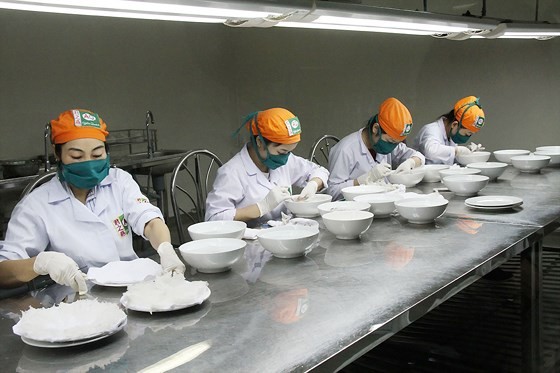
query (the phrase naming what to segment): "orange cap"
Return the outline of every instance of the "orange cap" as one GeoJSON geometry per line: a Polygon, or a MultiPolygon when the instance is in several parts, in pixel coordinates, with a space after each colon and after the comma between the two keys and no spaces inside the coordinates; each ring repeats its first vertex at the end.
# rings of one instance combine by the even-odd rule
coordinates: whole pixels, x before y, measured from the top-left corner
{"type": "Polygon", "coordinates": [[[400,101],[395,98],[388,98],[379,106],[378,122],[383,130],[392,138],[395,140],[401,141],[405,139],[412,129],[413,124],[411,115],[409,111],[400,101]]]}
{"type": "Polygon", "coordinates": [[[292,144],[300,141],[301,126],[299,120],[294,114],[287,110],[282,108],[273,108],[266,110],[257,112],[254,116],[247,121],[246,125],[253,135],[261,135],[268,140],[276,143],[285,144],[292,144]]]}
{"type": "Polygon", "coordinates": [[[485,119],[484,112],[481,107],[479,103],[479,99],[474,96],[469,96],[457,101],[454,107],[454,113],[455,117],[461,126],[471,131],[476,133],[483,127],[485,119]]]}
{"type": "Polygon", "coordinates": [[[51,127],[51,138],[53,144],[62,144],[75,139],[86,138],[92,138],[104,141],[108,133],[106,124],[99,116],[99,115],[88,110],[78,109],[73,109],[61,113],[58,118],[50,121],[51,127]]]}

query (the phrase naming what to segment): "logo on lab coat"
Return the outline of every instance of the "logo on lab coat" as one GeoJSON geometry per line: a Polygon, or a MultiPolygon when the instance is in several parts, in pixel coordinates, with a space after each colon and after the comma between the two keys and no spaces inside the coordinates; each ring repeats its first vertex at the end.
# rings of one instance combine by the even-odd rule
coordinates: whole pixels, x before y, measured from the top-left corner
{"type": "Polygon", "coordinates": [[[289,136],[293,136],[298,134],[301,133],[301,128],[299,120],[297,117],[296,117],[289,119],[285,120],[285,124],[287,128],[289,136]]]}
{"type": "Polygon", "coordinates": [[[121,215],[114,219],[113,220],[113,224],[118,233],[120,237],[126,237],[129,233],[129,226],[125,218],[124,219],[124,214],[121,214],[121,215]]]}

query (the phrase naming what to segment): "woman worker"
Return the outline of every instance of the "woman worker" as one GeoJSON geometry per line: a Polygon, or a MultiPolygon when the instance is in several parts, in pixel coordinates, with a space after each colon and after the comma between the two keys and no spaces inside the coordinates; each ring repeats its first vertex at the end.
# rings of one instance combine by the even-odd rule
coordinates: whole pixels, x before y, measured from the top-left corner
{"type": "Polygon", "coordinates": [[[331,149],[329,156],[329,169],[330,173],[328,193],[336,200],[343,198],[341,191],[345,187],[370,184],[385,177],[391,171],[392,167],[396,168],[396,172],[404,172],[423,165],[425,160],[422,154],[406,146],[403,141],[410,132],[413,124],[411,115],[407,108],[396,98],[389,98],[380,105],[378,114],[370,118],[365,128],[350,134],[345,137],[331,149]]]}
{"type": "Polygon", "coordinates": [[[478,132],[484,124],[485,118],[484,113],[479,103],[478,98],[474,96],[469,96],[457,101],[452,110],[442,116],[436,121],[432,123],[424,125],[419,132],[415,139],[415,148],[425,155],[427,164],[444,164],[451,165],[454,163],[456,156],[468,154],[482,146],[472,143],[469,147],[463,146],[459,146],[456,144],[464,144],[468,142],[472,134],[478,132]]]}
{"type": "Polygon", "coordinates": [[[31,193],[17,204],[12,214],[4,241],[0,241],[0,287],[18,286],[40,275],[49,275],[57,283],[70,286],[81,293],[87,292],[84,273],[80,269],[102,266],[113,261],[138,259],[133,249],[131,230],[149,240],[159,254],[163,270],[184,273],[185,267],[175,252],[170,242],[170,233],[159,209],[151,204],[128,173],[116,168],[110,168],[110,161],[105,140],[108,133],[104,121],[95,113],[85,110],[71,110],[61,113],[58,118],[51,121],[52,139],[58,163],[58,175],[31,193]]]}
{"type": "Polygon", "coordinates": [[[301,128],[299,119],[288,110],[281,108],[274,108],[250,114],[244,121],[244,125],[250,132],[250,141],[230,160],[219,169],[213,187],[206,200],[206,220],[237,220],[247,222],[251,228],[267,222],[268,220],[281,218],[281,211],[286,211],[282,202],[290,196],[291,185],[295,185],[303,188],[299,198],[308,199],[327,185],[328,173],[326,169],[292,153],[300,140],[301,128]]]}

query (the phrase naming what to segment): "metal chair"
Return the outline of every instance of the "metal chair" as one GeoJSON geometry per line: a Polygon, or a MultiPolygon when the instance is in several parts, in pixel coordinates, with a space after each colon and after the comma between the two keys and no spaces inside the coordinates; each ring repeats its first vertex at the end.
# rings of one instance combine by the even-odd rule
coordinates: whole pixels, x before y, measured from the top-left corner
{"type": "Polygon", "coordinates": [[[212,187],[218,168],[222,166],[221,160],[213,153],[207,150],[195,150],[187,153],[178,163],[173,172],[171,182],[171,201],[177,227],[180,243],[185,243],[187,238],[186,229],[188,225],[204,221],[206,206],[205,206],[207,194],[212,187]]]}
{"type": "Polygon", "coordinates": [[[316,140],[313,145],[310,152],[309,156],[309,160],[318,164],[328,169],[328,161],[329,153],[331,146],[332,146],[340,141],[340,139],[333,135],[324,135],[316,140]]]}
{"type": "Polygon", "coordinates": [[[57,172],[55,171],[51,171],[44,174],[38,176],[25,187],[20,197],[21,200],[25,197],[32,191],[39,186],[45,183],[50,180],[53,176],[55,176],[57,172]]]}

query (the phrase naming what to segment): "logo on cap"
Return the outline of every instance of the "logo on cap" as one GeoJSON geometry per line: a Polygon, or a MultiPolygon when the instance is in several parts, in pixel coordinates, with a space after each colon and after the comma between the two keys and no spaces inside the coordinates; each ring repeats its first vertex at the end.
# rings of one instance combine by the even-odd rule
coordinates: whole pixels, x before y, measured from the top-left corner
{"type": "Polygon", "coordinates": [[[287,128],[289,136],[293,136],[298,134],[301,133],[301,128],[299,120],[297,117],[296,117],[289,119],[285,120],[285,124],[287,128]]]}
{"type": "Polygon", "coordinates": [[[94,113],[84,112],[77,110],[72,110],[74,118],[74,123],[76,127],[88,127],[101,128],[100,120],[98,114],[94,113]]]}
{"type": "Polygon", "coordinates": [[[478,128],[479,128],[483,127],[484,123],[484,117],[477,117],[475,121],[474,122],[474,126],[478,128]]]}
{"type": "Polygon", "coordinates": [[[411,131],[413,124],[411,123],[407,124],[405,124],[405,126],[401,134],[401,136],[407,136],[411,131]]]}

